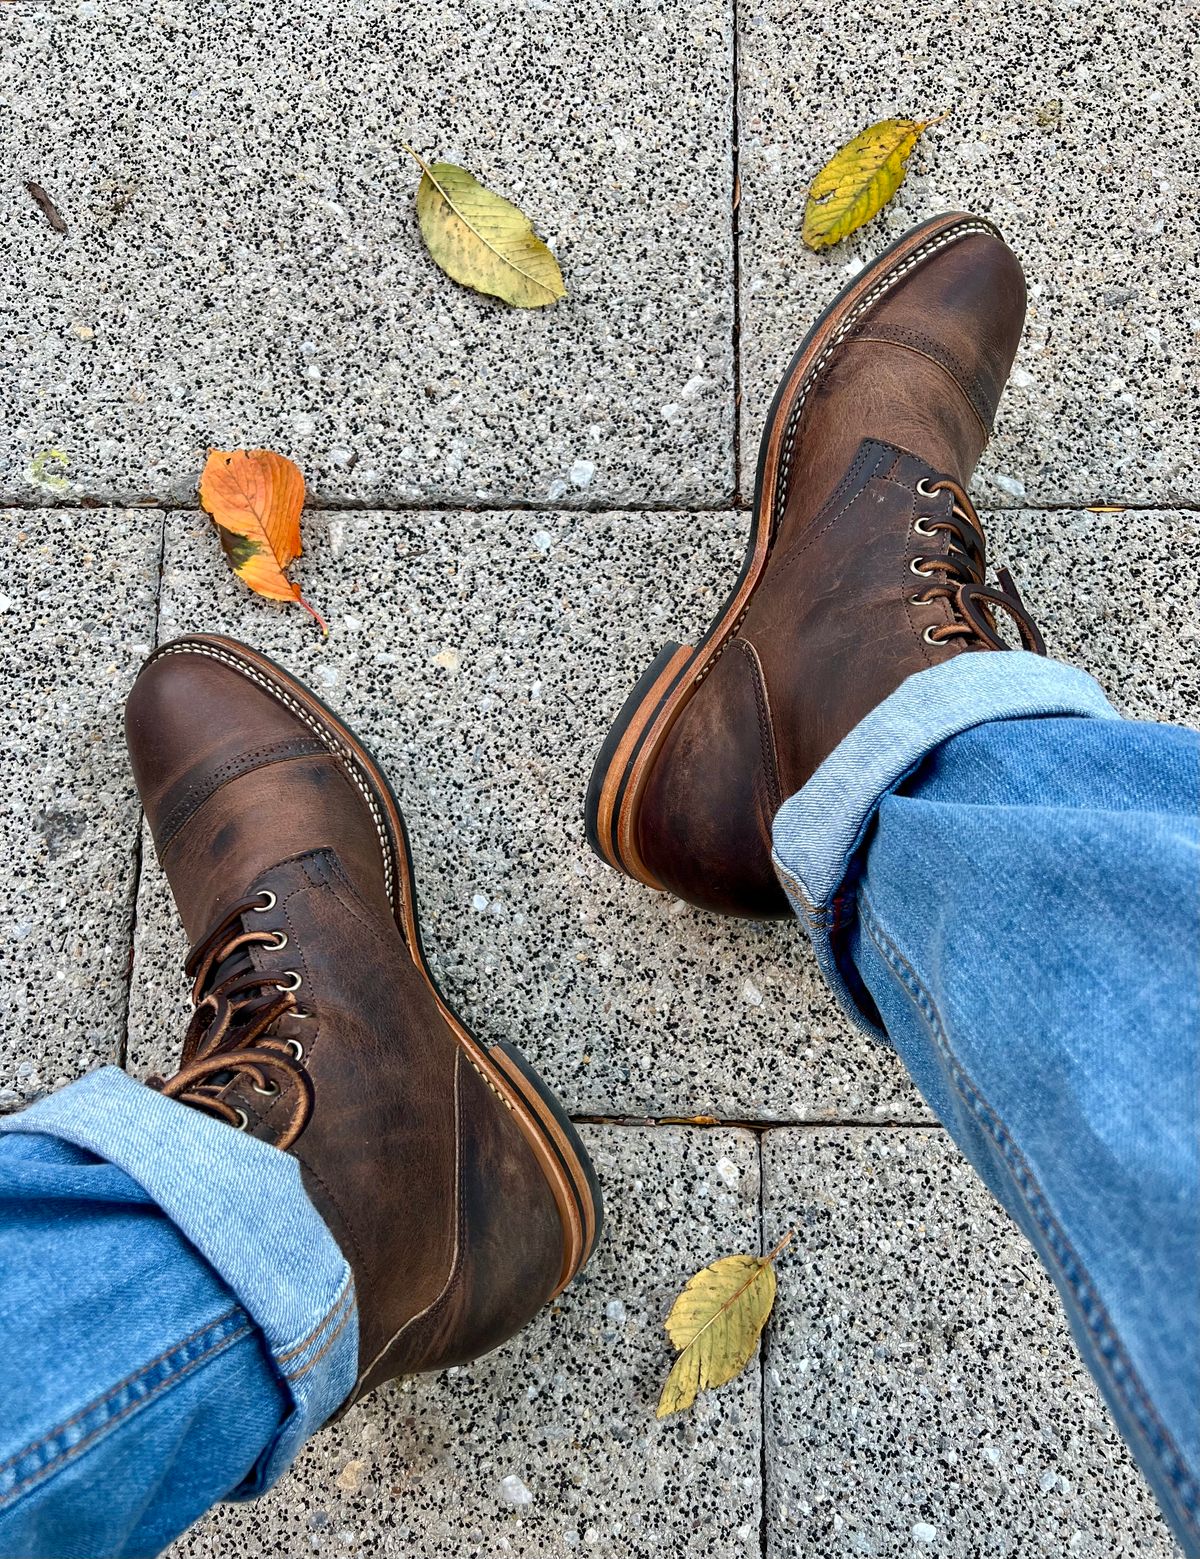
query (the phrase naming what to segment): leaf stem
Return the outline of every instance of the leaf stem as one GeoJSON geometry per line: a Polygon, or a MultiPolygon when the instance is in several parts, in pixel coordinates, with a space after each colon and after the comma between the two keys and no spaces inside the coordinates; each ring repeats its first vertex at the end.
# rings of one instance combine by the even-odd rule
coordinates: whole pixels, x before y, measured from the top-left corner
{"type": "Polygon", "coordinates": [[[313,617],[320,627],[324,636],[329,637],[329,628],[327,622],[319,612],[304,599],[302,595],[298,594],[295,598],[300,605],[313,617]]]}
{"type": "Polygon", "coordinates": [[[422,157],[406,142],[400,142],[402,148],[414,159],[425,175],[432,177],[428,166],[422,157]]]}
{"type": "Polygon", "coordinates": [[[795,1230],[791,1229],[779,1241],[772,1250],[759,1260],[765,1265],[772,1263],[791,1242],[795,1236],[795,1230]]]}

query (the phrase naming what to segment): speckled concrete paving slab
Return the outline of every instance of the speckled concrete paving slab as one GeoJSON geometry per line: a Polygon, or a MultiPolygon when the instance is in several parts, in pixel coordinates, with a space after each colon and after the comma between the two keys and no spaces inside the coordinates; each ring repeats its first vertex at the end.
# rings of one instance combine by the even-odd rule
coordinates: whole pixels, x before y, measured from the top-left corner
{"type": "MultiPolygon", "coordinates": [[[[308,514],[308,553],[296,576],[332,625],[327,644],[300,611],[256,601],[229,573],[209,524],[193,515],[171,516],[162,595],[161,637],[202,629],[228,632],[257,646],[306,680],[350,722],[394,778],[413,841],[426,945],[446,994],[481,1036],[518,1042],[574,1113],[774,1118],[819,1113],[841,1118],[924,1118],[923,1106],[890,1052],[848,1029],[825,990],[807,948],[791,924],[758,925],[709,917],[621,878],[594,858],[583,837],[582,804],[591,764],[611,718],[662,641],[710,616],[734,572],[746,525],[738,515],[308,514]],[[646,567],[646,544],[662,547],[671,567],[646,567]]],[[[139,908],[130,1040],[131,1067],[162,1066],[186,1019],[182,940],[149,849],[139,908]]]]}
{"type": "Polygon", "coordinates": [[[135,0],[47,0],[3,9],[0,86],[8,175],[0,192],[0,301],[11,349],[3,375],[16,411],[0,427],[0,493],[36,494],[30,457],[51,447],[65,454],[74,491],[118,499],[138,493],[189,499],[207,447],[269,445],[297,459],[322,497],[390,504],[423,498],[721,503],[733,492],[732,21],[724,0],[626,4],[413,6],[408,0],[325,0],[269,6],[238,0],[203,7],[167,0],[149,12],[135,0]],[[401,142],[459,163],[524,208],[563,263],[570,300],[546,311],[515,311],[456,287],[425,255],[412,205],[419,174],[401,142]],[[21,186],[31,178],[55,199],[70,231],[56,234],[21,186]]]}
{"type": "Polygon", "coordinates": [[[1030,1249],[941,1131],[816,1129],[772,1131],[763,1141],[767,1240],[795,1227],[798,1239],[780,1261],[778,1301],[768,1339],[765,1377],[768,1554],[895,1559],[927,1554],[954,1559],[1135,1559],[1171,1559],[1177,1552],[1077,1353],[1051,1284],[1030,1249]]]}
{"type": "Polygon", "coordinates": [[[531,1559],[701,1553],[723,1559],[760,1554],[760,1372],[754,1367],[727,1388],[705,1395],[689,1413],[659,1424],[654,1408],[673,1355],[661,1323],[677,1291],[698,1266],[735,1251],[758,1249],[758,1145],[751,1132],[674,1127],[649,1129],[609,1127],[584,1128],[609,1203],[607,1232],[586,1272],[516,1340],[482,1361],[432,1377],[411,1378],[378,1392],[313,1441],[275,1491],[255,1505],[222,1507],[170,1551],[178,1559],[277,1559],[281,1554],[382,1555],[403,1559],[466,1559],[510,1555],[531,1559]]]}
{"type": "Polygon", "coordinates": [[[937,0],[880,0],[867,11],[832,0],[757,0],[740,8],[740,208],[743,488],[751,491],[763,417],[780,371],[814,319],[859,266],[917,221],[953,208],[977,211],[997,222],[1027,269],[1031,302],[1025,340],[975,487],[986,504],[1096,503],[1107,499],[1196,502],[1200,495],[1200,468],[1192,430],[1200,410],[1194,336],[1200,304],[1200,228],[1192,195],[1200,169],[1196,137],[1170,83],[1173,69],[1188,74],[1194,21],[1187,8],[1136,0],[1068,0],[1051,8],[1025,4],[976,5],[948,12],[937,0]],[[813,256],[799,242],[805,195],[813,174],[845,140],[875,120],[900,114],[926,118],[948,110],[951,119],[931,131],[912,159],[908,181],[884,215],[824,257],[813,256]]]}
{"type": "Polygon", "coordinates": [[[131,951],[137,803],[123,758],[121,711],[128,684],[153,639],[162,517],[159,513],[61,513],[0,511],[0,655],[7,706],[0,776],[5,802],[0,818],[3,888],[0,912],[0,1111],[25,1103],[119,1053],[125,1015],[126,977],[131,951]]]}
{"type": "MultiPolygon", "coordinates": [[[[308,555],[296,571],[307,594],[331,619],[328,643],[299,611],[256,601],[228,573],[211,528],[192,514],[170,517],[162,603],[161,636],[196,630],[227,631],[274,655],[344,714],[392,774],[412,831],[427,944],[448,996],[483,1037],[518,1042],[576,1114],[716,1116],[732,1119],[923,1120],[929,1117],[890,1051],[850,1029],[824,988],[807,947],[790,924],[758,925],[709,917],[621,878],[594,859],[582,837],[581,800],[595,750],[630,686],[664,640],[687,637],[707,619],[735,570],[745,526],[739,515],[453,515],[307,515],[308,555]],[[672,565],[647,570],[643,550],[651,537],[672,565]]],[[[1200,704],[1195,628],[1189,609],[1199,568],[1195,518],[1185,514],[1053,515],[995,516],[995,548],[1018,572],[1054,649],[1099,674],[1128,713],[1189,719],[1200,704]]],[[[130,1062],[134,1069],[167,1065],[186,1017],[182,945],[161,877],[147,849],[138,918],[138,951],[131,1007],[130,1062]]]]}

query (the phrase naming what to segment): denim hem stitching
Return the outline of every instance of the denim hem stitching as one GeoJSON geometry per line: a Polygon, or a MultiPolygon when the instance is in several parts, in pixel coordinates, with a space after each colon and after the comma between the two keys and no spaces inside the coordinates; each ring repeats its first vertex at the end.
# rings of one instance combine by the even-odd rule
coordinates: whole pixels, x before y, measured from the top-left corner
{"type": "Polygon", "coordinates": [[[1195,1518],[1200,1489],[1156,1411],[1086,1270],[1047,1204],[1043,1191],[996,1111],[986,1100],[950,1047],[948,1035],[938,1010],[916,974],[880,926],[865,894],[859,894],[860,917],[869,937],[924,1016],[937,1046],[949,1066],[951,1081],[973,1114],[981,1120],[1002,1156],[1027,1209],[1046,1238],[1062,1276],[1071,1289],[1096,1346],[1096,1352],[1115,1391],[1139,1425],[1166,1478],[1177,1491],[1188,1527],[1200,1534],[1195,1518]]]}
{"type": "Polygon", "coordinates": [[[772,851],[772,860],[777,874],[780,878],[786,891],[790,892],[793,898],[801,900],[803,917],[807,924],[819,928],[829,913],[828,906],[818,905],[810,898],[795,873],[781,861],[777,853],[772,851]]]}
{"type": "Polygon", "coordinates": [[[301,1380],[329,1353],[349,1322],[356,1308],[352,1305],[346,1308],[339,1321],[317,1352],[303,1364],[284,1376],[291,1386],[301,1380]]]}
{"type": "Polygon", "coordinates": [[[304,1338],[285,1350],[274,1354],[277,1363],[281,1365],[294,1359],[308,1349],[338,1314],[349,1299],[353,1309],[356,1305],[352,1273],[348,1271],[333,1301],[321,1318],[304,1338]]]}
{"type": "Polygon", "coordinates": [[[234,1309],[188,1337],[129,1376],[125,1380],[6,1462],[15,1480],[7,1491],[0,1494],[0,1507],[9,1506],[38,1483],[62,1470],[95,1444],[109,1430],[156,1400],[169,1388],[252,1332],[252,1324],[242,1311],[234,1309]],[[71,1427],[99,1413],[103,1416],[78,1441],[58,1446],[71,1427]],[[115,1402],[120,1393],[133,1391],[156,1375],[158,1379],[118,1409],[115,1402]],[[47,1458],[22,1475],[20,1464],[41,1456],[47,1458]]]}

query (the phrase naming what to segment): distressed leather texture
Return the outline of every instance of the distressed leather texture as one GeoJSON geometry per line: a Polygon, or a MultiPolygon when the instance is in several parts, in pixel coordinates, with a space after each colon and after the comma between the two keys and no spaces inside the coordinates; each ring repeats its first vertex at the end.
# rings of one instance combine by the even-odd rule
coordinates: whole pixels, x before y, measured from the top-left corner
{"type": "MultiPolygon", "coordinates": [[[[1019,262],[999,237],[976,232],[928,256],[871,308],[832,355],[810,390],[796,430],[782,514],[769,559],[742,622],[668,734],[647,782],[638,815],[638,848],[644,864],[664,887],[701,908],[764,919],[790,913],[770,860],[772,819],[784,799],[799,789],[848,731],[911,674],[984,645],[959,636],[930,645],[925,632],[957,621],[949,599],[912,603],[927,581],[910,572],[914,559],[946,559],[955,539],[948,529],[923,537],[913,531],[915,519],[949,520],[955,503],[948,490],[921,497],[917,485],[947,478],[965,488],[983,448],[1019,342],[1025,311],[1025,285],[1019,262]]],[[[785,422],[792,407],[785,401],[773,415],[785,422]]]]}
{"type": "MultiPolygon", "coordinates": [[[[410,955],[386,892],[380,826],[352,772],[271,694],[227,664],[167,647],[144,667],[127,702],[127,737],[138,788],[181,918],[193,944],[246,899],[273,904],[237,916],[241,930],[287,936],[286,947],[254,944],[236,956],[286,985],[298,973],[297,1012],[285,1012],[270,1028],[276,1040],[300,1045],[314,1095],[311,1114],[293,1147],[306,1188],[353,1267],[360,1321],[360,1392],[395,1375],[463,1362],[499,1344],[526,1323],[555,1289],[562,1261],[562,1228],[551,1190],[510,1112],[477,1071],[440,1012],[433,991],[410,955]]],[[[220,1099],[246,1117],[247,1129],[268,1142],[276,1141],[297,1107],[292,1083],[267,1096],[242,1074],[222,1086],[220,1099]]]]}

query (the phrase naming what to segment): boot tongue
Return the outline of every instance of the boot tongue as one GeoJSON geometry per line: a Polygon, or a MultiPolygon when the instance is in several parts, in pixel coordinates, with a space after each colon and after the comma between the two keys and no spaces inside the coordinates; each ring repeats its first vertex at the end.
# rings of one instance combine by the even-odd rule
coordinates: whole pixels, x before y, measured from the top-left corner
{"type": "Polygon", "coordinates": [[[250,947],[244,946],[239,948],[215,965],[209,977],[208,986],[209,990],[215,990],[227,980],[238,975],[254,972],[254,967],[250,954],[250,947]]]}
{"type": "MultiPolygon", "coordinates": [[[[250,946],[241,946],[214,965],[207,983],[208,991],[216,991],[228,980],[254,972],[250,946]]],[[[237,1075],[235,1071],[214,1073],[212,1081],[223,1088],[234,1081],[237,1075]]],[[[254,1004],[256,1000],[256,992],[247,989],[233,999],[238,1002],[254,1004]]],[[[236,1033],[239,1019],[235,1017],[233,1033],[236,1033]]],[[[242,1013],[243,1020],[247,1014],[242,1013]]]]}

